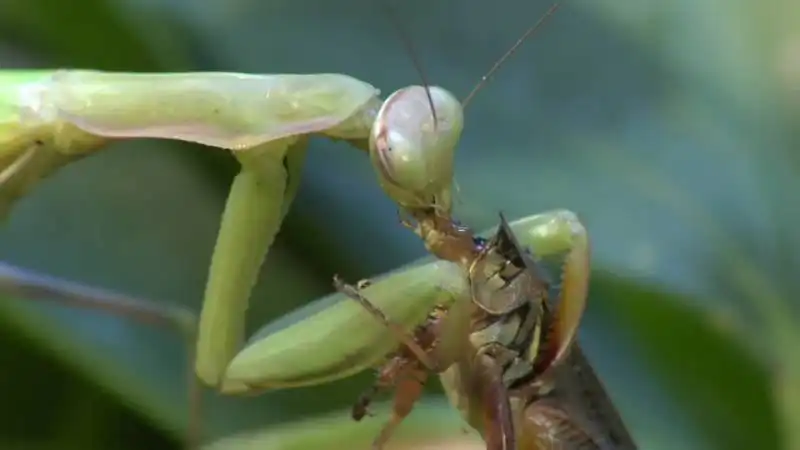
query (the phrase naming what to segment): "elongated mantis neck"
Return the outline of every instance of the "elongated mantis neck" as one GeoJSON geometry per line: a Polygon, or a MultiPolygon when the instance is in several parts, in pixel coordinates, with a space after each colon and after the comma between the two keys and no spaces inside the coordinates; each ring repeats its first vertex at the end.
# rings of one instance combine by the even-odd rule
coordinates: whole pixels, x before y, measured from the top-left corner
{"type": "Polygon", "coordinates": [[[417,223],[413,226],[415,232],[423,241],[427,250],[438,258],[456,263],[465,269],[469,269],[485,248],[485,240],[477,236],[471,228],[462,225],[448,213],[444,213],[434,208],[406,210],[417,223]]]}

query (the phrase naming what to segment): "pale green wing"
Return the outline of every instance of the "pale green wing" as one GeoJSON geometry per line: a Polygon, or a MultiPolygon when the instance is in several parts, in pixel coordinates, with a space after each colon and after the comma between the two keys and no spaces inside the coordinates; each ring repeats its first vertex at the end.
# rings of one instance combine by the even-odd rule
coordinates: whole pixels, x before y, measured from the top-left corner
{"type": "MultiPolygon", "coordinates": [[[[248,387],[254,389],[271,389],[312,385],[343,378],[373,366],[399,345],[389,330],[355,302],[339,294],[333,294],[293,313],[288,317],[266,327],[253,338],[250,344],[230,363],[224,384],[226,392],[234,392],[248,387]]],[[[410,330],[422,322],[435,304],[449,304],[468,291],[465,277],[457,266],[449,262],[437,261],[399,270],[377,280],[361,292],[391,320],[404,325],[410,330]]]]}
{"type": "MultiPolygon", "coordinates": [[[[65,121],[93,134],[109,137],[126,138],[146,137],[183,140],[226,149],[244,149],[286,137],[321,132],[334,128],[355,115],[373,99],[377,98],[378,91],[371,85],[349,76],[338,74],[279,74],[263,75],[215,72],[209,73],[171,73],[165,74],[119,73],[71,70],[54,72],[48,81],[40,84],[41,106],[38,112],[45,119],[65,121]]],[[[371,123],[368,117],[361,123],[361,136],[367,136],[371,123]]]]}
{"type": "Polygon", "coordinates": [[[33,85],[49,79],[53,71],[2,71],[0,75],[0,220],[7,215],[13,203],[27,193],[37,181],[53,172],[62,166],[93,151],[105,142],[104,138],[94,136],[72,127],[41,122],[30,110],[20,107],[34,97],[23,86],[33,85]],[[57,133],[63,137],[58,143],[53,138],[57,133]]]}
{"type": "Polygon", "coordinates": [[[14,201],[28,192],[35,182],[77,158],[92,153],[111,139],[132,138],[162,138],[188,141],[228,149],[243,149],[307,133],[324,133],[334,137],[361,139],[366,137],[380,101],[373,86],[348,76],[335,74],[281,75],[257,75],[230,73],[193,73],[145,74],[71,70],[8,70],[0,72],[0,217],[6,214],[14,201]]]}

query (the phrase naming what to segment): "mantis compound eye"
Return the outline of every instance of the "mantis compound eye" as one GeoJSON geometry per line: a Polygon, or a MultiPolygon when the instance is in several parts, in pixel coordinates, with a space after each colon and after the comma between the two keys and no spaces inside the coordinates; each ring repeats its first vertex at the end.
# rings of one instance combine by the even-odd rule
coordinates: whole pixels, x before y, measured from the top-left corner
{"type": "Polygon", "coordinates": [[[378,113],[370,135],[370,156],[382,187],[390,197],[403,207],[416,208],[438,207],[449,211],[451,206],[453,175],[453,159],[455,148],[463,128],[463,112],[459,101],[449,92],[439,87],[429,87],[432,104],[425,87],[412,86],[397,91],[387,98],[378,113]],[[431,106],[435,109],[435,121],[431,106]]]}

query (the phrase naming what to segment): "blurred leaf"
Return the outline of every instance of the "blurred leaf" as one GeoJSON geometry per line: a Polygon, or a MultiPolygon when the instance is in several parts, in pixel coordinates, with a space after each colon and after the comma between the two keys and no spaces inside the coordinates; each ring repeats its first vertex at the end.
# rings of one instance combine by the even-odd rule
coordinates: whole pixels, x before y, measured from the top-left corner
{"type": "Polygon", "coordinates": [[[611,274],[601,273],[594,277],[592,294],[599,299],[595,302],[602,314],[621,327],[654,375],[662,380],[665,388],[683,408],[690,420],[695,421],[713,447],[722,450],[762,448],[779,448],[778,441],[777,419],[770,391],[770,379],[764,368],[739,343],[725,324],[695,308],[687,306],[690,302],[678,295],[657,287],[638,284],[611,274]]]}
{"type": "Polygon", "coordinates": [[[66,3],[41,0],[5,0],[0,18],[0,34],[13,37],[48,54],[49,63],[57,67],[90,68],[105,70],[147,71],[170,70],[176,71],[187,68],[186,53],[179,42],[179,36],[164,29],[165,17],[145,17],[132,11],[124,11],[117,2],[105,0],[82,0],[78,2],[66,3]],[[146,38],[147,34],[159,36],[158,46],[146,38]],[[148,33],[142,33],[140,29],[147,29],[148,33]]]}
{"type": "MultiPolygon", "coordinates": [[[[253,450],[267,448],[277,450],[315,450],[321,448],[368,448],[373,439],[377,436],[389,413],[389,404],[379,402],[372,411],[374,415],[357,422],[351,419],[349,410],[342,410],[323,416],[306,419],[287,425],[246,432],[222,439],[203,448],[205,450],[253,450]]],[[[433,401],[429,400],[418,403],[399,429],[386,449],[452,448],[477,449],[484,448],[483,442],[475,431],[467,431],[460,417],[444,399],[433,401]]]]}
{"type": "Polygon", "coordinates": [[[70,364],[61,365],[62,361],[38,342],[23,339],[13,330],[3,326],[0,330],[0,345],[3,349],[0,361],[4,369],[0,375],[0,391],[6,405],[13,405],[13,412],[6,408],[0,409],[2,420],[0,427],[0,449],[65,449],[85,450],[114,448],[121,450],[142,448],[161,449],[175,448],[177,441],[168,440],[141,417],[133,411],[113,393],[102,390],[82,373],[68,369],[70,364]]]}

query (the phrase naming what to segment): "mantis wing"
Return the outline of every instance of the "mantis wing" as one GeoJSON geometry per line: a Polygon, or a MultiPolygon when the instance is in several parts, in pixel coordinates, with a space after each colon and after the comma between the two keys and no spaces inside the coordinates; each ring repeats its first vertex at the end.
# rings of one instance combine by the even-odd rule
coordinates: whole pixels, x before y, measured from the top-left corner
{"type": "Polygon", "coordinates": [[[371,85],[346,75],[333,74],[283,75],[261,75],[230,73],[117,73],[81,70],[10,70],[0,73],[0,214],[5,214],[15,200],[28,192],[35,182],[62,166],[101,147],[110,139],[137,138],[159,138],[180,140],[233,150],[242,150],[289,137],[313,133],[324,133],[333,137],[356,139],[367,137],[375,113],[380,103],[377,90],[371,85]]]}
{"type": "MultiPolygon", "coordinates": [[[[201,73],[139,74],[90,71],[55,71],[48,80],[25,87],[31,96],[38,99],[37,105],[29,98],[27,106],[38,116],[48,121],[57,120],[67,122],[89,133],[107,137],[128,138],[145,137],[183,140],[226,149],[239,150],[287,137],[332,130],[336,134],[336,128],[377,97],[378,91],[370,85],[347,75],[335,74],[299,74],[261,75],[217,72],[201,73]]],[[[360,125],[363,131],[352,137],[366,136],[371,124],[370,116],[354,126],[352,132],[360,125]]],[[[347,129],[341,131],[347,136],[347,129]]]]}

